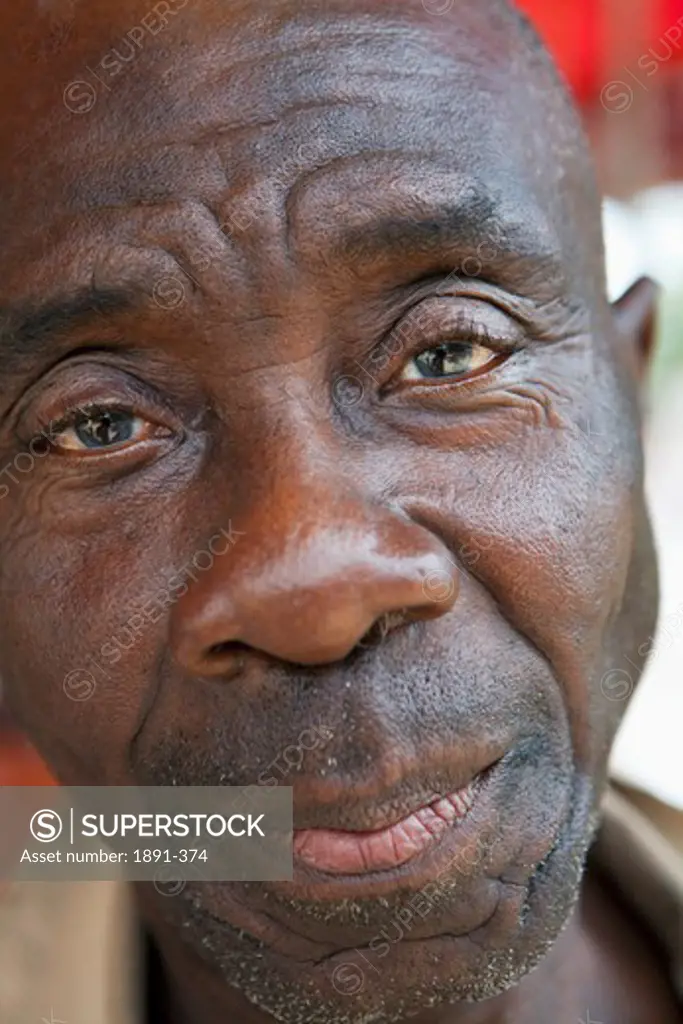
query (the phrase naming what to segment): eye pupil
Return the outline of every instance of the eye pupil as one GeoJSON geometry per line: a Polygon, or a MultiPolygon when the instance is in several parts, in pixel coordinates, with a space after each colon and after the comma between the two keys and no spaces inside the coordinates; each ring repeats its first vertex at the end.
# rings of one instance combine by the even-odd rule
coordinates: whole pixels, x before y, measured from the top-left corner
{"type": "Polygon", "coordinates": [[[114,410],[93,414],[84,414],[74,425],[75,432],[80,442],[88,448],[94,448],[111,446],[122,443],[130,439],[133,433],[133,421],[131,415],[127,412],[114,410]]]}
{"type": "Polygon", "coordinates": [[[465,373],[469,370],[473,352],[472,344],[456,342],[451,342],[425,351],[416,356],[414,361],[421,374],[426,377],[434,378],[465,373]]]}

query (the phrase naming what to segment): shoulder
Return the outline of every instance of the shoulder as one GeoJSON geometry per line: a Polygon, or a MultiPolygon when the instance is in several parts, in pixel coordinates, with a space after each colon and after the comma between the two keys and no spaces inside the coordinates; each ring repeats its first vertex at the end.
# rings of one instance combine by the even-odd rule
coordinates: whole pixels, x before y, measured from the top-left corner
{"type": "Polygon", "coordinates": [[[656,937],[666,958],[671,979],[680,1000],[683,1005],[683,812],[652,797],[623,787],[609,786],[604,798],[602,823],[591,856],[593,863],[611,880],[625,904],[638,916],[656,937]]]}

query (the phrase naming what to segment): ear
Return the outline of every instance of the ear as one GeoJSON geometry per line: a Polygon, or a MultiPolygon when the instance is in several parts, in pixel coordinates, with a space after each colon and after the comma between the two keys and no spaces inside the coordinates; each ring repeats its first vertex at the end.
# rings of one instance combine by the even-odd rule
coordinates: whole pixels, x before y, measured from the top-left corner
{"type": "Polygon", "coordinates": [[[617,329],[628,349],[627,356],[634,370],[634,376],[640,383],[644,383],[652,358],[656,329],[656,307],[660,289],[656,283],[648,278],[639,278],[612,307],[617,329]]]}

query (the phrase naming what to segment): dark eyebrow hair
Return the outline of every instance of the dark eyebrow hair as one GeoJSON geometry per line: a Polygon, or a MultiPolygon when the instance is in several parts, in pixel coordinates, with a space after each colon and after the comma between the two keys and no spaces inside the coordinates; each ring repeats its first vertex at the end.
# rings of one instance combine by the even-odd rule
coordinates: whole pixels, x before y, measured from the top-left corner
{"type": "MultiPolygon", "coordinates": [[[[562,243],[553,224],[534,203],[519,194],[508,196],[478,180],[456,178],[451,183],[441,181],[433,194],[427,177],[423,186],[401,188],[399,180],[395,189],[389,190],[375,182],[371,194],[377,193],[379,202],[362,205],[341,223],[331,225],[331,257],[356,266],[379,259],[416,258],[449,265],[452,270],[472,257],[493,270],[504,280],[512,273],[515,279],[539,272],[559,281],[566,280],[562,243]]],[[[470,272],[476,263],[469,259],[470,272]]]]}
{"type": "MultiPolygon", "coordinates": [[[[361,226],[355,226],[344,233],[338,241],[338,251],[346,255],[357,256],[372,255],[379,251],[407,246],[414,249],[431,249],[457,239],[464,245],[470,245],[474,239],[473,223],[474,217],[459,206],[447,206],[437,209],[384,215],[361,226]]],[[[481,223],[486,221],[482,216],[481,223]]]]}
{"type": "Polygon", "coordinates": [[[370,259],[393,251],[428,254],[443,252],[449,249],[461,251],[463,256],[481,249],[489,255],[483,257],[483,262],[502,262],[511,257],[521,260],[559,261],[558,247],[553,245],[547,229],[532,222],[504,222],[489,210],[464,210],[461,206],[445,206],[438,210],[385,216],[364,225],[348,228],[337,241],[333,254],[347,260],[370,259]]]}
{"type": "Polygon", "coordinates": [[[101,330],[107,319],[115,315],[144,308],[145,300],[149,303],[149,294],[137,285],[117,286],[96,286],[92,285],[42,301],[36,301],[22,305],[0,309],[0,359],[5,379],[23,371],[27,360],[41,361],[51,356],[53,351],[58,355],[58,343],[76,329],[92,324],[93,328],[101,330]]]}
{"type": "Polygon", "coordinates": [[[129,311],[141,305],[142,291],[130,287],[122,288],[90,286],[71,294],[50,299],[41,304],[33,303],[15,308],[5,308],[0,313],[0,344],[19,354],[24,354],[55,336],[63,334],[92,320],[96,321],[102,317],[129,311]]]}
{"type": "Polygon", "coordinates": [[[569,301],[570,280],[562,246],[551,224],[523,209],[513,218],[502,217],[494,204],[476,198],[474,203],[463,206],[448,203],[425,209],[387,214],[345,228],[339,233],[333,248],[333,257],[354,267],[356,273],[362,273],[362,265],[386,260],[394,278],[397,266],[404,269],[412,282],[419,271],[447,276],[452,285],[466,286],[479,279],[501,287],[536,304],[546,295],[555,299],[564,294],[569,301]]]}

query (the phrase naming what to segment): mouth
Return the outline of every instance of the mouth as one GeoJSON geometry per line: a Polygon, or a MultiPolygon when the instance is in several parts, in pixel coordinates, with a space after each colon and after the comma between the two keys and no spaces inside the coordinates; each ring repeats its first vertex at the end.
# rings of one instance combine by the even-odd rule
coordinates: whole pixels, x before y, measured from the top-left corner
{"type": "Polygon", "coordinates": [[[375,830],[360,831],[314,828],[298,830],[294,832],[294,854],[296,858],[317,872],[330,875],[362,875],[396,869],[420,856],[443,840],[447,834],[467,818],[475,802],[484,773],[478,774],[465,786],[418,807],[399,820],[375,830]]]}
{"type": "Polygon", "coordinates": [[[307,802],[296,811],[293,838],[293,875],[290,881],[269,883],[269,890],[286,900],[297,899],[312,905],[350,899],[393,899],[398,892],[418,891],[438,879],[444,883],[457,874],[461,885],[475,885],[509,799],[519,753],[512,746],[480,759],[479,766],[468,771],[444,768],[441,785],[435,777],[421,785],[416,772],[411,781],[412,798],[404,785],[383,795],[366,793],[352,805],[338,792],[335,803],[307,802]]]}

